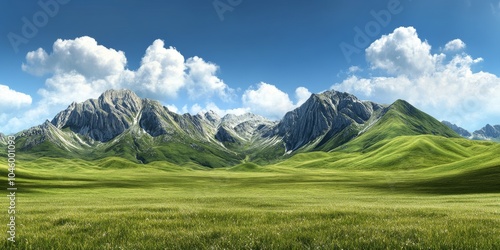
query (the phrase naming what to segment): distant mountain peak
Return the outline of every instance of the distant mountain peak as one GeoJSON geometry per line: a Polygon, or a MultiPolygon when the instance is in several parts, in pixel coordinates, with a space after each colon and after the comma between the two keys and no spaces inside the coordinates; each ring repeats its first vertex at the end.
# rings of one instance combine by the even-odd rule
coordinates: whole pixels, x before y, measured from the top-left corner
{"type": "Polygon", "coordinates": [[[443,124],[455,131],[455,132],[463,137],[468,138],[469,138],[473,135],[470,132],[463,128],[456,125],[457,124],[453,124],[450,122],[446,121],[442,121],[443,124]]]}
{"type": "Polygon", "coordinates": [[[218,124],[220,122],[221,118],[217,113],[211,110],[209,110],[209,111],[203,114],[203,118],[204,117],[211,122],[215,124],[216,123],[218,124]]]}
{"type": "Polygon", "coordinates": [[[481,129],[476,131],[473,133],[473,137],[474,139],[487,140],[500,140],[500,125],[495,125],[493,126],[489,124],[486,125],[486,126],[481,129]]]}

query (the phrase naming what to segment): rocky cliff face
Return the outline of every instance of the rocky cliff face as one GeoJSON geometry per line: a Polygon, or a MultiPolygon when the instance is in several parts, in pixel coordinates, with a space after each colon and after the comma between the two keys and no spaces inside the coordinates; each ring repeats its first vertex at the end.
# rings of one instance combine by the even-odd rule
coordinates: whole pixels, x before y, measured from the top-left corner
{"type": "Polygon", "coordinates": [[[56,115],[51,123],[58,128],[62,129],[67,128],[74,132],[91,138],[98,141],[105,142],[112,139],[126,130],[137,121],[137,117],[142,107],[142,101],[134,92],[127,90],[122,90],[118,91],[112,90],[108,90],[97,99],[91,99],[79,104],[73,103],[65,110],[56,115]]]}
{"type": "Polygon", "coordinates": [[[64,150],[69,151],[81,149],[84,147],[90,147],[94,142],[91,138],[81,138],[76,134],[70,131],[63,131],[58,128],[48,121],[47,121],[42,124],[16,134],[16,138],[26,138],[22,145],[20,145],[20,149],[27,150],[43,143],[47,141],[52,143],[64,150]]]}
{"type": "Polygon", "coordinates": [[[213,126],[215,127],[219,125],[221,121],[221,119],[219,115],[214,112],[214,111],[211,110],[203,114],[200,114],[201,117],[199,118],[205,119],[213,126]]]}
{"type": "Polygon", "coordinates": [[[354,123],[360,125],[370,120],[375,111],[382,109],[382,106],[371,102],[365,102],[361,101],[352,95],[335,91],[327,91],[320,94],[314,94],[300,107],[292,111],[287,113],[280,123],[276,126],[275,133],[283,137],[287,150],[296,150],[305,145],[327,134],[335,135],[354,123]]]}
{"type": "MultiPolygon", "coordinates": [[[[65,152],[69,151],[81,155],[119,155],[142,162],[148,162],[158,160],[170,160],[175,164],[193,161],[209,166],[239,162],[243,159],[261,159],[273,160],[287,153],[314,150],[331,150],[368,131],[382,120],[389,108],[369,101],[362,101],[347,93],[332,91],[312,95],[303,105],[287,113],[281,121],[275,122],[255,114],[227,115],[222,118],[212,111],[195,115],[187,114],[181,115],[170,111],[159,102],[147,99],[141,99],[134,93],[128,90],[108,90],[97,99],[88,100],[82,103],[73,103],[65,110],[56,115],[52,121],[18,133],[20,148],[28,150],[32,148],[46,152],[54,149],[53,145],[65,152]],[[53,143],[46,146],[45,142],[53,143]],[[35,148],[43,143],[42,147],[35,148]]],[[[425,117],[416,112],[416,108],[405,102],[401,109],[411,109],[405,115],[413,118],[415,129],[425,123],[427,130],[417,129],[411,133],[429,133],[437,126],[445,127],[438,122],[425,122],[425,117]]],[[[499,136],[500,126],[488,126],[477,133],[484,137],[499,136]]]]}
{"type": "Polygon", "coordinates": [[[269,120],[261,116],[249,113],[245,113],[247,114],[239,115],[229,114],[220,119],[218,126],[216,137],[218,141],[225,142],[236,142],[238,141],[247,142],[260,139],[264,140],[263,135],[273,128],[277,123],[269,120]]]}
{"type": "Polygon", "coordinates": [[[193,116],[189,114],[180,115],[170,111],[157,101],[148,99],[140,99],[134,92],[127,90],[109,90],[104,93],[97,99],[91,99],[79,104],[73,103],[65,110],[56,115],[52,122],[54,126],[60,129],[68,128],[75,133],[92,138],[94,140],[102,142],[106,142],[111,140],[133,126],[137,126],[153,137],[164,135],[185,134],[195,139],[201,139],[210,137],[211,133],[214,138],[215,131],[221,120],[214,112],[193,116]]]}
{"type": "Polygon", "coordinates": [[[473,137],[476,139],[487,140],[496,140],[500,139],[500,125],[495,125],[493,126],[489,124],[486,125],[486,126],[481,129],[476,131],[473,133],[473,137]]]}
{"type": "Polygon", "coordinates": [[[144,100],[144,104],[139,117],[138,120],[139,127],[143,129],[149,134],[154,137],[167,134],[173,134],[176,128],[174,125],[173,119],[170,112],[158,102],[149,100],[144,100]]]}

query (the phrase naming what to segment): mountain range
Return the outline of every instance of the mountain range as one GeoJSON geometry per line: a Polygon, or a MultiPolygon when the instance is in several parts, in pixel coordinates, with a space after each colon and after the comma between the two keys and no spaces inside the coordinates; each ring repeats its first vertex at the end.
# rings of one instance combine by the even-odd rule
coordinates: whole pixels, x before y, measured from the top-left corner
{"type": "Polygon", "coordinates": [[[463,137],[466,138],[477,140],[481,140],[500,141],[500,125],[496,125],[492,126],[493,125],[487,124],[486,126],[479,130],[477,130],[472,133],[463,128],[451,123],[447,121],[443,121],[441,122],[450,128],[463,137]]]}
{"type": "MultiPolygon", "coordinates": [[[[108,90],[97,99],[91,99],[81,103],[73,103],[49,121],[16,134],[17,148],[33,157],[57,157],[91,159],[98,159],[108,157],[120,157],[138,163],[148,163],[158,161],[165,161],[180,165],[196,165],[214,168],[234,165],[248,161],[259,163],[278,161],[301,152],[338,150],[362,152],[380,142],[387,141],[402,135],[419,135],[426,134],[452,138],[457,138],[464,135],[446,123],[442,123],[403,100],[398,100],[390,105],[383,105],[368,101],[362,101],[350,94],[332,90],[317,94],[312,94],[306,102],[296,109],[289,112],[279,121],[271,121],[261,116],[249,113],[241,115],[230,114],[220,117],[212,111],[195,115],[187,114],[180,115],[163,106],[158,101],[140,98],[131,90],[108,90]]],[[[498,127],[487,126],[483,133],[488,136],[495,131],[499,132],[498,127]]],[[[4,143],[4,136],[0,134],[0,143],[4,143]]]]}

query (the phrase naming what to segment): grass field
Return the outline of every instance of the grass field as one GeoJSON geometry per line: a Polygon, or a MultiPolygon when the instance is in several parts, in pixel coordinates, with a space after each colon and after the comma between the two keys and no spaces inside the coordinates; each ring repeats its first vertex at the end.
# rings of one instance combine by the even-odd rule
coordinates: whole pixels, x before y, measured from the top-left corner
{"type": "MultiPolygon", "coordinates": [[[[323,152],[299,154],[283,162],[267,166],[245,163],[230,168],[206,169],[194,165],[177,166],[163,162],[156,162],[145,165],[136,164],[117,158],[108,158],[91,162],[82,160],[45,158],[27,161],[19,160],[17,171],[18,176],[16,244],[10,244],[3,236],[0,245],[2,249],[437,249],[500,249],[500,160],[497,156],[500,151],[500,146],[496,144],[428,136],[399,137],[389,143],[377,145],[369,152],[323,152]]],[[[8,207],[6,199],[1,199],[0,207],[8,207]]],[[[7,176],[5,163],[0,174],[7,176]]]]}

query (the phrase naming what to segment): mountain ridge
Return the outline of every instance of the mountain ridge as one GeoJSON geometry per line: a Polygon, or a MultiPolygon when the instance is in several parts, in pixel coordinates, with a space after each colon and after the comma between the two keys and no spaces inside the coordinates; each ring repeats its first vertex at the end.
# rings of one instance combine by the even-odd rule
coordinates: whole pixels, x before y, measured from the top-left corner
{"type": "Polygon", "coordinates": [[[432,134],[448,137],[459,137],[456,133],[430,116],[420,111],[407,102],[399,100],[388,106],[368,101],[362,101],[350,94],[333,90],[311,95],[309,99],[299,107],[289,112],[279,121],[271,121],[261,116],[249,113],[237,116],[230,114],[220,117],[212,111],[195,115],[187,114],[182,115],[172,112],[155,100],[141,99],[131,90],[108,90],[96,99],[90,99],[81,103],[72,103],[64,110],[58,113],[51,121],[18,133],[19,149],[41,155],[65,155],[71,157],[101,158],[109,156],[119,156],[135,162],[144,163],[163,160],[182,165],[190,162],[209,167],[221,167],[249,161],[257,163],[275,161],[296,153],[314,151],[328,151],[337,149],[371,134],[371,142],[362,147],[368,147],[376,142],[400,135],[432,134]],[[372,131],[382,127],[388,131],[379,131],[374,136],[372,131]],[[392,135],[389,131],[398,131],[392,135]]]}
{"type": "MultiPolygon", "coordinates": [[[[312,142],[320,137],[337,134],[353,124],[361,125],[368,121],[376,111],[382,109],[382,106],[368,101],[363,102],[354,96],[349,94],[333,91],[328,91],[320,94],[314,94],[302,105],[298,108],[287,113],[277,126],[277,134],[284,137],[287,150],[295,151],[303,146],[312,142]]],[[[316,143],[320,145],[329,140],[321,140],[316,143]]]]}
{"type": "Polygon", "coordinates": [[[496,140],[500,141],[500,125],[493,125],[487,124],[486,126],[479,130],[476,130],[473,134],[473,138],[475,139],[488,140],[496,140]]]}
{"type": "Polygon", "coordinates": [[[488,124],[482,128],[471,133],[465,129],[458,126],[447,121],[442,121],[442,123],[449,127],[459,134],[460,135],[465,138],[477,140],[479,140],[500,141],[500,125],[492,125],[488,124]]]}
{"type": "Polygon", "coordinates": [[[450,138],[456,138],[460,137],[457,133],[450,129],[433,117],[419,110],[407,102],[399,99],[385,109],[383,114],[377,122],[368,130],[361,132],[357,138],[347,143],[339,150],[356,151],[360,151],[362,152],[380,142],[389,140],[402,135],[408,136],[419,135],[437,135],[450,138]]]}

